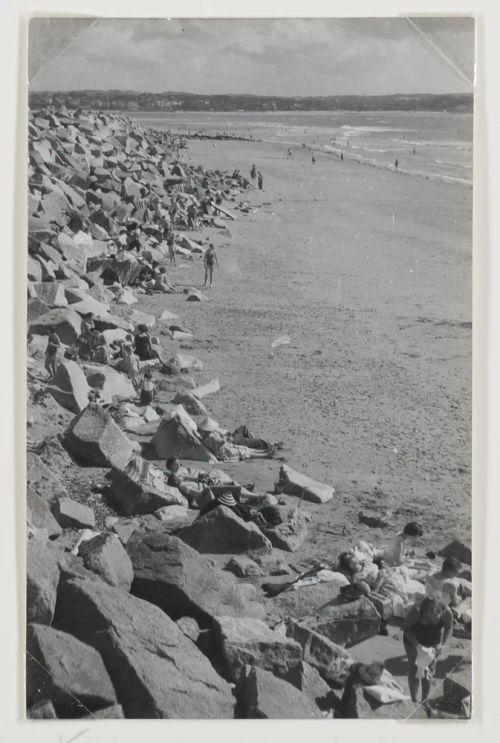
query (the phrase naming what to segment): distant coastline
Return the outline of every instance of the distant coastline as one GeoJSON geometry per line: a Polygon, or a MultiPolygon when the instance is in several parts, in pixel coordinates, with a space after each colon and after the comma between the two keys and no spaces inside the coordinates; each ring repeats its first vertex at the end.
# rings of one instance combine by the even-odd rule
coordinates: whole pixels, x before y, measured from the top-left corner
{"type": "Polygon", "coordinates": [[[467,113],[473,112],[473,94],[423,94],[353,95],[297,97],[264,96],[244,94],[208,95],[172,92],[156,93],[141,93],[133,91],[111,90],[107,91],[91,90],[81,91],[33,91],[29,93],[29,106],[34,109],[52,105],[64,105],[71,109],[80,107],[99,110],[165,112],[187,111],[208,112],[270,112],[288,111],[292,112],[311,111],[417,111],[467,113]]]}

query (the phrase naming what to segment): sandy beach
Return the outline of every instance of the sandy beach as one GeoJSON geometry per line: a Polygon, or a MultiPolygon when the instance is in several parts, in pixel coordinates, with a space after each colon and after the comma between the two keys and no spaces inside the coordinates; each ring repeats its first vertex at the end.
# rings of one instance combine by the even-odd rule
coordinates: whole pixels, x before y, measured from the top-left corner
{"type": "MultiPolygon", "coordinates": [[[[250,193],[249,202],[259,209],[230,223],[231,238],[216,230],[209,231],[216,247],[220,265],[207,304],[190,304],[181,296],[143,298],[144,311],[172,308],[196,335],[191,345],[203,359],[206,375],[219,377],[224,392],[209,400],[210,413],[227,429],[245,423],[255,435],[286,443],[282,455],[292,466],[336,487],[336,498],[326,506],[311,508],[318,520],[299,556],[327,556],[357,536],[380,542],[385,532],[358,524],[357,514],[362,508],[388,514],[396,527],[415,517],[425,526],[425,546],[438,550],[449,537],[470,539],[471,317],[471,190],[462,186],[413,177],[319,156],[314,166],[307,152],[287,160],[282,146],[263,143],[190,141],[183,159],[212,168],[249,170],[253,162],[264,174],[264,191],[250,193]],[[271,343],[282,334],[290,335],[291,344],[271,351],[271,343]],[[345,525],[346,539],[331,536],[345,525]]],[[[280,463],[271,461],[226,466],[239,480],[254,479],[258,489],[272,489],[280,463]]],[[[179,263],[171,272],[175,284],[203,284],[202,263],[179,263]]]]}

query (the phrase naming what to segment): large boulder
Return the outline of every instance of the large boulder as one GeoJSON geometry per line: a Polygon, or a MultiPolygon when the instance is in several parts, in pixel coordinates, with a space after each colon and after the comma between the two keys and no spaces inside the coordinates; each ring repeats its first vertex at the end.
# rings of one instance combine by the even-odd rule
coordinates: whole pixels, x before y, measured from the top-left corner
{"type": "Polygon", "coordinates": [[[132,441],[125,435],[106,411],[99,407],[91,405],[72,421],[65,434],[65,444],[69,452],[82,461],[95,466],[123,468],[133,454],[134,448],[132,441]]]}
{"type": "Polygon", "coordinates": [[[249,577],[258,577],[264,574],[255,560],[245,555],[238,555],[229,560],[224,569],[232,572],[235,576],[240,578],[249,577]]]}
{"type": "Polygon", "coordinates": [[[470,547],[469,547],[459,540],[453,540],[439,552],[439,555],[445,558],[448,557],[454,557],[464,564],[471,565],[472,563],[472,555],[470,547]]]}
{"type": "Polygon", "coordinates": [[[134,576],[132,563],[117,535],[107,533],[96,536],[82,544],[79,548],[78,554],[82,559],[85,567],[99,575],[110,585],[122,587],[129,592],[134,576]]]}
{"type": "Polygon", "coordinates": [[[232,718],[234,705],[229,685],[217,674],[203,654],[162,611],[148,603],[106,583],[76,579],[63,582],[59,594],[57,617],[57,626],[64,630],[70,630],[75,637],[92,646],[100,653],[127,718],[232,718]]]}
{"type": "Polygon", "coordinates": [[[253,522],[246,522],[230,509],[224,506],[218,506],[197,520],[179,534],[181,539],[199,552],[203,553],[224,554],[237,554],[251,550],[271,551],[271,543],[253,522]]]}
{"type": "Polygon", "coordinates": [[[81,319],[79,314],[68,307],[67,309],[55,309],[48,313],[38,318],[29,325],[29,335],[49,335],[51,326],[53,326],[62,343],[69,345],[76,343],[81,331],[81,319]]]}
{"type": "Polygon", "coordinates": [[[47,504],[54,503],[58,498],[67,496],[67,491],[61,480],[60,480],[38,455],[28,451],[27,456],[27,489],[28,493],[37,495],[43,499],[47,504]]]}
{"type": "Polygon", "coordinates": [[[343,604],[328,604],[322,607],[315,616],[303,619],[302,624],[325,636],[333,642],[344,647],[350,647],[378,634],[380,626],[380,616],[371,602],[365,596],[354,601],[343,604]]]}
{"type": "Polygon", "coordinates": [[[302,649],[299,643],[285,635],[284,631],[270,629],[262,620],[248,617],[217,616],[215,622],[215,632],[216,640],[223,657],[228,677],[233,681],[237,681],[244,666],[248,664],[270,671],[276,676],[290,680],[297,677],[302,658],[302,649]]]}
{"type": "Polygon", "coordinates": [[[34,537],[27,542],[27,608],[27,621],[43,624],[51,624],[53,618],[56,602],[59,577],[59,569],[56,557],[56,552],[48,541],[34,537]]]}
{"type": "Polygon", "coordinates": [[[62,530],[60,526],[54,517],[47,502],[34,492],[28,491],[27,496],[27,521],[30,527],[35,530],[45,530],[47,534],[48,538],[52,539],[60,535],[62,530]]]}
{"type": "Polygon", "coordinates": [[[295,495],[301,497],[305,500],[315,503],[326,503],[332,499],[335,491],[332,487],[311,478],[294,470],[287,465],[282,465],[279,476],[279,483],[283,486],[285,494],[295,495]]]}
{"type": "Polygon", "coordinates": [[[58,718],[74,718],[116,703],[116,695],[112,684],[100,655],[94,648],[81,642],[70,634],[39,624],[29,624],[27,632],[27,664],[26,673],[27,685],[26,689],[27,703],[31,705],[46,699],[52,702],[58,718]]]}
{"type": "Polygon", "coordinates": [[[264,606],[250,598],[242,586],[238,585],[234,576],[216,568],[204,557],[179,539],[157,530],[146,534],[134,532],[126,544],[126,548],[131,558],[134,569],[134,582],[132,588],[134,594],[158,606],[175,620],[185,616],[192,616],[204,627],[211,626],[216,615],[237,616],[263,616],[264,606]]]}
{"type": "Polygon", "coordinates": [[[135,399],[136,395],[135,389],[129,378],[112,368],[107,366],[88,364],[83,364],[83,371],[90,387],[99,389],[101,396],[105,403],[111,403],[114,396],[127,399],[131,398],[135,399]]]}
{"type": "Polygon", "coordinates": [[[270,541],[273,547],[292,552],[298,550],[302,545],[306,539],[308,530],[306,520],[303,512],[299,509],[290,508],[285,506],[274,506],[262,508],[262,513],[266,513],[266,508],[273,509],[273,514],[279,515],[281,522],[275,525],[266,527],[262,526],[262,531],[270,541]]]}
{"type": "Polygon", "coordinates": [[[151,441],[152,447],[158,457],[163,459],[171,457],[188,459],[197,461],[216,462],[217,460],[203,444],[196,430],[191,427],[185,417],[178,413],[172,414],[168,413],[161,421],[151,441]]]}
{"type": "Polygon", "coordinates": [[[168,485],[165,473],[155,465],[137,456],[131,459],[124,469],[115,468],[111,475],[111,487],[113,498],[125,515],[149,514],[164,506],[175,505],[188,506],[187,501],[177,488],[168,485]]]}
{"type": "Polygon", "coordinates": [[[34,719],[32,720],[43,719],[58,719],[53,705],[49,700],[42,700],[28,708],[26,714],[28,719],[34,719]]]}
{"type": "Polygon", "coordinates": [[[202,402],[191,392],[178,390],[171,402],[177,404],[182,404],[187,412],[192,415],[200,415],[207,416],[208,412],[202,402]]]}
{"type": "Polygon", "coordinates": [[[78,529],[93,528],[95,525],[95,515],[93,509],[83,504],[81,504],[69,498],[59,498],[54,507],[54,513],[59,524],[64,528],[71,528],[78,529]]]}
{"type": "Polygon", "coordinates": [[[287,623],[287,634],[301,644],[304,661],[317,670],[325,681],[336,686],[342,686],[345,682],[348,672],[353,660],[345,648],[337,644],[310,628],[290,618],[287,623]]]}
{"type": "Polygon", "coordinates": [[[83,411],[88,406],[90,388],[84,373],[80,367],[75,361],[69,360],[65,360],[58,366],[53,381],[53,385],[50,386],[50,392],[57,402],[67,409],[77,414],[83,411]]]}
{"type": "Polygon", "coordinates": [[[38,299],[50,308],[61,307],[66,307],[68,303],[66,298],[64,285],[56,281],[50,282],[38,282],[33,285],[38,299]]]}
{"type": "Polygon", "coordinates": [[[257,667],[248,665],[243,670],[236,689],[237,701],[237,717],[245,719],[311,719],[323,717],[317,705],[309,698],[307,694],[300,691],[285,680],[276,677],[272,673],[257,667]]]}

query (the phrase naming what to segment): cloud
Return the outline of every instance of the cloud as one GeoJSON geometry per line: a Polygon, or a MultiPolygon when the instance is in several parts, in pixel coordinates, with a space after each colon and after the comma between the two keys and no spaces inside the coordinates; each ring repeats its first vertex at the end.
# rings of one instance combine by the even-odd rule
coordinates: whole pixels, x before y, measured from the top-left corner
{"type": "MultiPolygon", "coordinates": [[[[460,92],[469,88],[454,69],[453,64],[468,74],[473,69],[474,51],[474,28],[472,18],[435,18],[415,19],[422,35],[403,18],[377,19],[203,19],[101,19],[71,42],[56,63],[46,65],[35,81],[36,89],[122,88],[157,92],[172,90],[206,93],[262,93],[282,95],[319,95],[355,93],[419,92],[460,92]],[[440,56],[426,40],[427,36],[444,52],[440,56]]],[[[41,47],[42,27],[37,42],[41,47]]],[[[64,27],[66,19],[56,19],[64,27]]]]}

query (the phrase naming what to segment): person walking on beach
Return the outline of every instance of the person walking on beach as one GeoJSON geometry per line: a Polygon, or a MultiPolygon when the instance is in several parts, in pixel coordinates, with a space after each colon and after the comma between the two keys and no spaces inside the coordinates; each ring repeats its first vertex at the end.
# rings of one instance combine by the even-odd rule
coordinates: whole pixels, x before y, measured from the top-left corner
{"type": "Polygon", "coordinates": [[[255,164],[253,164],[251,169],[250,174],[253,181],[256,177],[256,168],[255,164]]]}
{"type": "Polygon", "coordinates": [[[215,263],[219,268],[219,266],[214,246],[211,242],[209,246],[205,253],[204,259],[205,277],[203,286],[206,287],[208,278],[210,282],[210,288],[212,288],[213,280],[213,271],[215,263]]]}
{"type": "Polygon", "coordinates": [[[396,159],[394,165],[394,167],[397,171],[398,167],[399,163],[398,164],[398,159],[396,159]]]}
{"type": "Polygon", "coordinates": [[[313,152],[311,160],[312,164],[315,164],[316,162],[315,154],[313,152]]]}
{"type": "Polygon", "coordinates": [[[288,148],[287,155],[287,159],[293,159],[293,154],[291,148],[288,148]]]}
{"type": "Polygon", "coordinates": [[[258,182],[258,186],[259,190],[263,190],[263,177],[260,171],[258,171],[257,176],[258,182]]]}

